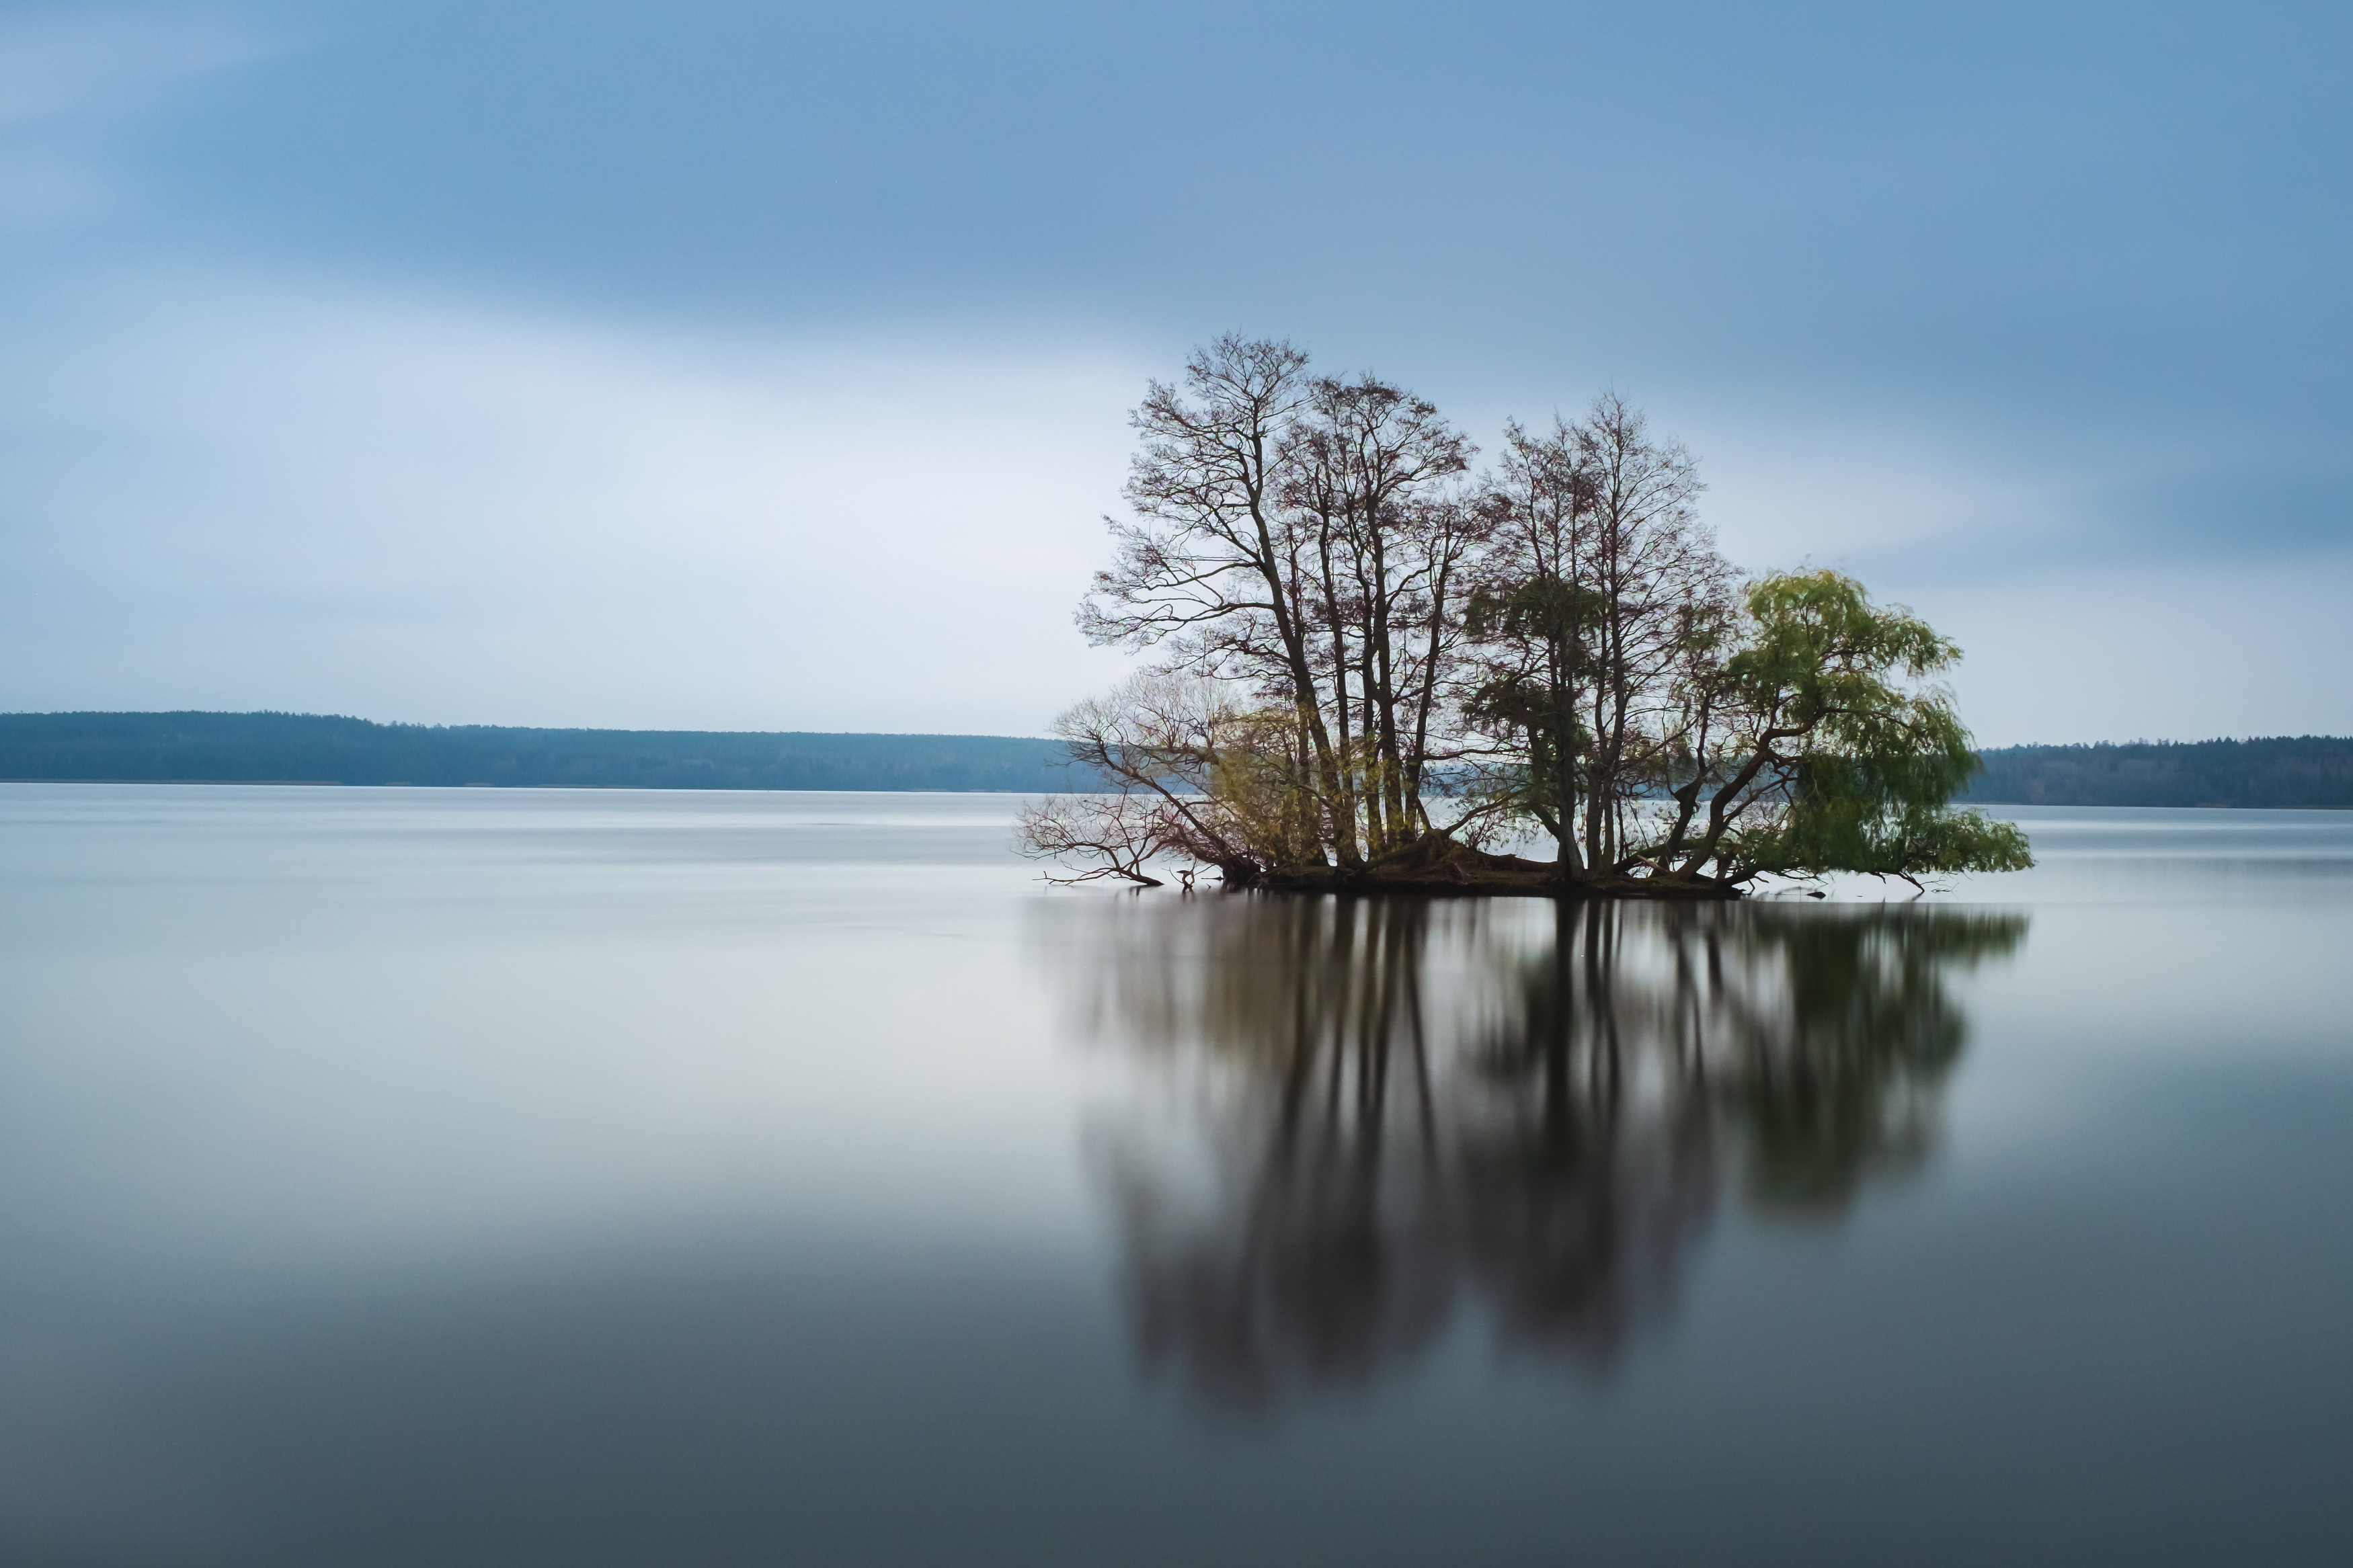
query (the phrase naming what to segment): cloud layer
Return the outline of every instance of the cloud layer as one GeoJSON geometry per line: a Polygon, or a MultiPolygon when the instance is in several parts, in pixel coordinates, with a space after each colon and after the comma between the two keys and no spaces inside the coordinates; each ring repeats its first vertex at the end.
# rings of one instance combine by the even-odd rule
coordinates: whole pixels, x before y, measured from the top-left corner
{"type": "Polygon", "coordinates": [[[1118,662],[1083,647],[1069,618],[1095,556],[1100,503],[1118,484],[1135,370],[1078,353],[1022,357],[632,334],[396,301],[157,285],[14,353],[9,450],[16,483],[0,649],[0,704],[8,707],[278,707],[417,721],[1036,733],[1063,698],[1106,679],[1118,662]]]}
{"type": "Polygon", "coordinates": [[[1963,636],[1968,714],[1989,741],[2353,728],[2332,626],[2353,546],[2348,215],[2339,186],[2353,111],[2333,78],[2353,25],[2324,6],[1661,7],[950,6],[779,7],[733,0],[594,7],[226,0],[26,10],[0,26],[0,705],[270,706],[511,721],[1029,731],[1114,668],[1067,626],[1120,479],[1125,408],[1193,342],[1227,328],[1294,334],[1335,370],[1371,363],[1436,398],[1481,437],[1615,385],[1700,451],[1725,545],[1746,565],[1837,563],[1963,636]]]}

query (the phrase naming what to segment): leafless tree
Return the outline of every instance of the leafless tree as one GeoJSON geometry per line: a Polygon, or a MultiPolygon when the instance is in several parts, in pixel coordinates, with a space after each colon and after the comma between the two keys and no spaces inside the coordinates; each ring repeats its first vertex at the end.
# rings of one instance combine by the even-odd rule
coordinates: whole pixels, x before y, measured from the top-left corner
{"type": "Polygon", "coordinates": [[[1521,785],[1526,808],[1556,840],[1560,862],[1572,872],[1620,870],[1631,840],[1628,816],[1644,795],[1661,792],[1668,758],[1687,748],[1697,703],[1689,678],[1694,654],[1717,652],[1712,633],[1733,620],[1735,576],[1695,512],[1701,483],[1683,445],[1651,439],[1643,416],[1613,394],[1598,399],[1582,420],[1535,436],[1513,424],[1485,500],[1494,527],[1478,624],[1492,656],[1479,707],[1504,732],[1508,750],[1529,760],[1521,785]]]}
{"type": "Polygon", "coordinates": [[[1147,671],[1132,678],[1110,694],[1076,704],[1057,720],[1053,731],[1066,743],[1074,763],[1111,786],[1103,795],[1053,797],[1023,814],[1019,838],[1025,854],[1078,862],[1090,880],[1110,876],[1155,885],[1144,868],[1158,856],[1217,868],[1228,886],[1251,886],[1273,868],[1299,864],[1324,842],[1324,826],[1288,711],[1249,708],[1230,683],[1195,674],[1147,671]]]}
{"type": "Polygon", "coordinates": [[[1152,863],[1169,849],[1165,803],[1130,789],[1109,794],[1052,795],[1024,803],[1017,811],[1017,845],[1021,853],[1067,868],[1048,874],[1048,881],[1069,884],[1116,879],[1145,887],[1162,887],[1165,882],[1148,872],[1152,863]]]}
{"type": "Polygon", "coordinates": [[[1335,816],[1362,829],[1367,854],[1395,849],[1430,826],[1420,801],[1440,682],[1459,629],[1462,558],[1476,532],[1475,515],[1451,489],[1475,449],[1426,401],[1368,374],[1350,380],[1318,379],[1293,429],[1282,499],[1298,531],[1313,535],[1316,626],[1325,650],[1335,744],[1344,763],[1335,816]]]}
{"type": "MultiPolygon", "coordinates": [[[[1285,704],[1324,801],[1344,799],[1341,759],[1325,716],[1312,642],[1314,612],[1307,540],[1282,507],[1294,426],[1311,393],[1305,354],[1286,342],[1245,340],[1229,334],[1191,356],[1180,387],[1153,381],[1132,421],[1141,437],[1125,490],[1133,517],[1110,522],[1117,554],[1080,611],[1081,626],[1096,643],[1156,650],[1171,670],[1238,679],[1263,698],[1285,704]]],[[[1335,844],[1344,865],[1360,861],[1352,840],[1335,844]]]]}
{"type": "Polygon", "coordinates": [[[1098,577],[1080,620],[1093,641],[1157,651],[1167,668],[1240,681],[1265,710],[1288,710],[1288,732],[1278,736],[1260,714],[1258,740],[1276,742],[1261,761],[1290,755],[1323,830],[1312,858],[1352,868],[1428,829],[1420,801],[1447,663],[1459,640],[1467,556],[1480,517],[1452,491],[1473,450],[1430,403],[1371,376],[1310,379],[1304,355],[1287,344],[1226,337],[1189,360],[1181,388],[1154,382],[1133,420],[1142,437],[1126,489],[1132,518],[1112,523],[1118,559],[1098,577]]]}

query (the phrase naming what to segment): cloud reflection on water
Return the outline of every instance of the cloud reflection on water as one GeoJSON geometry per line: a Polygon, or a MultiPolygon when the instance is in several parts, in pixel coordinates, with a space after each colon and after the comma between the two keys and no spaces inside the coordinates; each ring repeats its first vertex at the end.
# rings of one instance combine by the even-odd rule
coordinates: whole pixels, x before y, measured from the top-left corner
{"type": "Polygon", "coordinates": [[[1514,906],[1238,897],[1130,902],[1093,926],[1096,951],[1065,971],[1087,1036],[1120,1045],[1150,1068],[1142,1093],[1098,1121],[1091,1151],[1119,1228],[1138,1353],[1216,1407],[1261,1408],[1301,1390],[1366,1383],[1420,1356],[1467,1306],[1484,1310],[1501,1340],[1606,1370],[1639,1331],[1672,1312],[1684,1265],[1727,1192],[1774,1214],[1835,1219],[1869,1184],[1917,1167],[1933,1145],[1941,1090],[1968,1037],[1949,977],[2021,945],[2024,914],[1938,908],[1514,906]]]}

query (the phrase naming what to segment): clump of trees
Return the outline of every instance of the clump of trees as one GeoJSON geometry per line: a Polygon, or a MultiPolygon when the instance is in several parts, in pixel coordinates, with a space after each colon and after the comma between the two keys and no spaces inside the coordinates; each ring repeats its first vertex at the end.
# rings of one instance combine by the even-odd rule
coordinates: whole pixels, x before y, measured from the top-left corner
{"type": "Polygon", "coordinates": [[[1375,376],[1320,377],[1292,344],[1228,336],[1194,354],[1178,384],[1148,385],[1114,554],[1079,613],[1092,641],[1154,653],[1152,668],[1061,715],[1055,731],[1111,792],[1047,798],[1023,814],[1024,847],[1069,867],[1068,876],[1156,884],[1156,864],[1214,867],[1229,886],[1493,889],[1644,897],[1731,898],[1760,876],[1853,871],[1905,879],[2029,865],[2020,832],[1946,804],[1977,767],[1967,734],[1937,679],[1959,650],[1903,608],[1876,605],[1852,579],[1824,570],[1744,578],[1721,557],[1695,507],[1702,487],[1692,457],[1614,395],[1542,431],[1510,425],[1493,468],[1474,473],[1475,447],[1428,402],[1375,376]],[[1552,840],[1551,861],[1492,852],[1496,843],[1533,833],[1552,840]]]}

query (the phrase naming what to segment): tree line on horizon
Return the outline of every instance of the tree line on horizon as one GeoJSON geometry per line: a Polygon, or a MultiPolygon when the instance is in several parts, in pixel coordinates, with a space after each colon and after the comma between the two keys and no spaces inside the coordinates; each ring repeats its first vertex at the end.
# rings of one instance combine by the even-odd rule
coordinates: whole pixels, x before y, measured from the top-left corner
{"type": "Polygon", "coordinates": [[[1071,773],[1059,743],[1020,737],[728,731],[666,731],[379,723],[351,717],[280,713],[84,713],[0,714],[0,780],[122,782],[298,783],[364,785],[1031,793],[1072,787],[1071,773]]]}
{"type": "Polygon", "coordinates": [[[1148,384],[1111,565],[1097,574],[1078,619],[1092,642],[1152,654],[1155,663],[1114,691],[1069,710],[1054,727],[1078,762],[1113,783],[1112,793],[1050,799],[1024,813],[1024,847],[1066,865],[1068,877],[1154,883],[1159,861],[1213,867],[1229,887],[1524,886],[1622,896],[1729,897],[1761,875],[1851,870],[1906,879],[2030,864],[2020,831],[1947,804],[1978,766],[1968,734],[1936,679],[1959,658],[1957,647],[1902,607],[1876,605],[1854,580],[1827,570],[1745,576],[1723,558],[1696,509],[1702,488],[1694,458],[1615,394],[1541,428],[1509,424],[1493,464],[1474,473],[1475,447],[1428,401],[1375,375],[1318,376],[1291,343],[1228,336],[1192,355],[1177,384],[1148,384]],[[1493,853],[1491,845],[1533,831],[1551,842],[1549,863],[1493,853]]]}
{"type": "Polygon", "coordinates": [[[1967,797],[1973,802],[2074,806],[2353,809],[2353,738],[2306,735],[2186,742],[2142,742],[2015,746],[1980,751],[1983,770],[1969,784],[1967,797]]]}
{"type": "MultiPolygon", "coordinates": [[[[0,713],[0,781],[269,783],[450,786],[1045,793],[1117,789],[1071,763],[1064,742],[1034,737],[772,731],[659,731],[383,723],[333,715],[182,711],[0,713]]],[[[1972,804],[2140,807],[2353,808],[2353,738],[2306,736],[2230,740],[2015,746],[1985,750],[1964,797],[1972,804]]]]}

